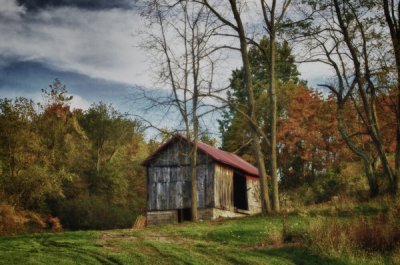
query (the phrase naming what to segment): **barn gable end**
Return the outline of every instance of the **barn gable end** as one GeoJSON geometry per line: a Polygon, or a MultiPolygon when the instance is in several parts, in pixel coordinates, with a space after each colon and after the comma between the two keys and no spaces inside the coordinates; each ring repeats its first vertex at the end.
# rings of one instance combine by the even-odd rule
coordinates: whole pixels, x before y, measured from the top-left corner
{"type": "MultiPolygon", "coordinates": [[[[258,180],[257,169],[237,156],[217,149],[202,143],[198,143],[198,157],[197,176],[199,219],[214,219],[220,216],[230,217],[240,216],[244,213],[249,214],[258,212],[259,201],[257,193],[258,180]]],[[[148,195],[147,202],[148,213],[147,214],[148,224],[167,223],[176,222],[190,219],[191,195],[191,180],[190,153],[192,145],[184,136],[176,135],[163,145],[142,164],[147,167],[147,191],[148,195]]]]}

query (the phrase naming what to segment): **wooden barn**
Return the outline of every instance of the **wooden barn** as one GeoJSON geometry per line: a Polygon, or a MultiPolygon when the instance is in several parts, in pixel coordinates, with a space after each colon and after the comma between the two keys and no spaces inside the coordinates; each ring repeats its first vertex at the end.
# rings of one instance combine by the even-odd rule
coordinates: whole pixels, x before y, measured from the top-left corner
{"type": "MultiPolygon", "coordinates": [[[[199,219],[205,220],[223,217],[237,217],[261,212],[259,181],[257,168],[235,155],[200,142],[198,146],[198,165],[197,169],[198,193],[198,209],[199,219]]],[[[144,161],[143,165],[147,167],[147,223],[152,224],[182,222],[191,220],[191,185],[190,152],[192,145],[184,136],[175,135],[144,161]]]]}

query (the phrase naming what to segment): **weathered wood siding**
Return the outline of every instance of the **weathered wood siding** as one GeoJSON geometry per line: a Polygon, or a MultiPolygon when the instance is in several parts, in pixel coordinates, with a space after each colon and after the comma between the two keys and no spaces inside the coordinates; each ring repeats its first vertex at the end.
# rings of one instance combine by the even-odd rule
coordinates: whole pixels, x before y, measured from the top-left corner
{"type": "MultiPolygon", "coordinates": [[[[151,162],[150,166],[190,166],[190,156],[191,146],[185,141],[176,139],[176,141],[172,143],[164,150],[158,154],[151,162]]],[[[212,160],[206,155],[199,151],[198,156],[198,163],[199,165],[212,163],[212,160]]]]}
{"type": "MultiPolygon", "coordinates": [[[[177,141],[160,153],[157,156],[148,166],[148,210],[152,211],[157,210],[167,210],[189,208],[191,207],[191,188],[190,151],[190,146],[186,143],[182,141],[177,141]]],[[[213,167],[211,161],[207,155],[199,153],[197,172],[198,184],[198,208],[213,207],[213,167]]]]}
{"type": "Polygon", "coordinates": [[[233,194],[233,175],[234,173],[232,169],[228,168],[216,163],[214,169],[215,173],[214,174],[214,200],[215,206],[216,208],[232,210],[234,203],[233,194]]]}

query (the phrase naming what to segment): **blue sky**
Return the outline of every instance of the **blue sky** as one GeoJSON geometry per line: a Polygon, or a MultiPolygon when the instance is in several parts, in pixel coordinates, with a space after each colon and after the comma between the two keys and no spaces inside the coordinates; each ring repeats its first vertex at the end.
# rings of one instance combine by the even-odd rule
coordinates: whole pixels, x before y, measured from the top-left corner
{"type": "Polygon", "coordinates": [[[94,78],[78,73],[53,69],[40,62],[28,61],[15,61],[9,63],[0,69],[0,92],[2,96],[12,98],[18,96],[22,96],[29,97],[37,101],[41,100],[41,89],[46,88],[52,83],[55,78],[59,79],[67,86],[68,92],[74,96],[73,107],[86,109],[94,102],[102,101],[115,104],[123,112],[127,112],[132,109],[134,109],[129,99],[134,97],[140,87],[136,85],[125,84],[98,78],[94,78]]]}

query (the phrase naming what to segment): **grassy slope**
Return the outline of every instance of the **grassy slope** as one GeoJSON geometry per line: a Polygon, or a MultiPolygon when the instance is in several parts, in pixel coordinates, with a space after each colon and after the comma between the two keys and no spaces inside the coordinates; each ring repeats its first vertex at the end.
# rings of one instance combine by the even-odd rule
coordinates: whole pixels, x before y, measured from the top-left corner
{"type": "MultiPolygon", "coordinates": [[[[282,229],[282,217],[272,217],[264,218],[259,216],[236,220],[205,222],[197,224],[187,223],[176,225],[158,226],[135,231],[127,230],[97,231],[85,231],[39,234],[0,238],[0,264],[164,264],[394,264],[394,262],[377,255],[367,257],[363,255],[348,257],[340,255],[330,257],[323,254],[314,252],[298,244],[276,244],[282,229]]],[[[294,234],[304,232],[315,217],[295,215],[288,217],[288,225],[294,234]]]]}

